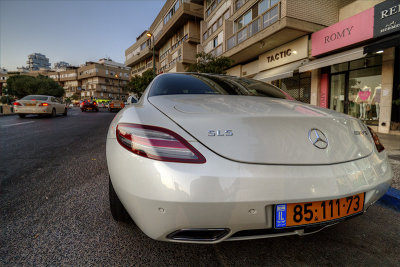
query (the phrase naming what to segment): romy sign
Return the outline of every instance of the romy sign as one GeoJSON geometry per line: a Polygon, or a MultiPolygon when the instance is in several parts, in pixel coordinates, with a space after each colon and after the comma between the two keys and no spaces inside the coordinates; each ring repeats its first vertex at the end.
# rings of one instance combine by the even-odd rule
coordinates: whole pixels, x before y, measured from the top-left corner
{"type": "Polygon", "coordinates": [[[289,63],[309,57],[308,56],[308,36],[303,36],[303,37],[274,49],[267,52],[259,56],[259,70],[265,70],[273,68],[289,63]]]}

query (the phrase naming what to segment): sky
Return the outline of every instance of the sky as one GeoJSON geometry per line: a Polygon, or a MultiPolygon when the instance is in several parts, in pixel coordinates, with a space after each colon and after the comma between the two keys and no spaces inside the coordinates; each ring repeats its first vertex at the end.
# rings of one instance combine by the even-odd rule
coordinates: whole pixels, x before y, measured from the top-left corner
{"type": "Polygon", "coordinates": [[[25,66],[29,54],[38,53],[46,55],[52,65],[56,62],[64,61],[76,66],[83,64],[87,61],[96,61],[101,58],[108,57],[117,62],[124,63],[125,59],[125,50],[136,42],[136,37],[149,28],[164,4],[166,0],[29,0],[0,0],[0,67],[5,68],[9,71],[16,70],[17,67],[25,66]]]}

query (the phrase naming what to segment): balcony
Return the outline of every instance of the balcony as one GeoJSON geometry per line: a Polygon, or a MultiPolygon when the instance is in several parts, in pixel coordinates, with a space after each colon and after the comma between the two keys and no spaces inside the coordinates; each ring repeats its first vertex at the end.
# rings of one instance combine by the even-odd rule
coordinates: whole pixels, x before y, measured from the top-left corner
{"type": "Polygon", "coordinates": [[[144,72],[148,70],[153,68],[153,63],[151,62],[153,61],[149,62],[144,66],[141,67],[135,70],[131,71],[131,76],[140,75],[144,72]]]}
{"type": "Polygon", "coordinates": [[[280,19],[280,3],[278,3],[272,7],[262,14],[260,15],[244,27],[234,34],[234,35],[227,39],[227,45],[226,43],[227,51],[233,48],[244,41],[256,34],[260,31],[268,27],[280,19]]]}
{"type": "Polygon", "coordinates": [[[183,42],[178,46],[177,46],[167,54],[164,58],[166,58],[167,63],[158,70],[158,73],[168,72],[172,69],[177,65],[177,71],[184,71],[184,65],[189,64],[196,62],[196,45],[187,42],[183,42]],[[179,70],[178,70],[178,66],[179,66],[179,70]]]}
{"type": "MultiPolygon", "coordinates": [[[[187,23],[188,20],[192,20],[196,19],[200,20],[203,19],[203,6],[198,4],[192,3],[182,3],[175,13],[166,24],[163,25],[163,27],[159,33],[155,34],[154,39],[156,49],[158,49],[174,34],[183,26],[187,23]]],[[[193,37],[195,42],[200,42],[199,32],[195,35],[192,36],[189,30],[189,39],[190,41],[193,37]]]]}
{"type": "Polygon", "coordinates": [[[224,32],[229,36],[224,43],[224,49],[223,56],[231,58],[236,64],[247,62],[272,49],[294,40],[298,38],[324,28],[324,26],[322,25],[296,18],[287,16],[285,12],[286,8],[282,5],[288,3],[284,1],[285,2],[279,2],[258,16],[240,30],[232,34],[233,25],[233,21],[225,21],[224,26],[224,32]]]}
{"type": "MultiPolygon", "coordinates": [[[[128,55],[126,58],[125,65],[131,67],[139,62],[144,60],[149,57],[152,57],[153,55],[153,51],[154,50],[148,46],[139,52],[128,58],[129,54],[128,55]]],[[[155,51],[155,55],[157,56],[158,55],[158,51],[155,51]]]]}

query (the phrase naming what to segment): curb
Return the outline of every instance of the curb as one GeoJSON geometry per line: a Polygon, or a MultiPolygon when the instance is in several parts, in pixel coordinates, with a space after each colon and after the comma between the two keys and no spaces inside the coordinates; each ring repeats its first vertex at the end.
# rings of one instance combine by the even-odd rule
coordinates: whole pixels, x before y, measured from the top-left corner
{"type": "Polygon", "coordinates": [[[391,208],[397,211],[400,211],[400,190],[390,187],[389,189],[383,197],[378,200],[378,203],[390,208],[391,208]]]}

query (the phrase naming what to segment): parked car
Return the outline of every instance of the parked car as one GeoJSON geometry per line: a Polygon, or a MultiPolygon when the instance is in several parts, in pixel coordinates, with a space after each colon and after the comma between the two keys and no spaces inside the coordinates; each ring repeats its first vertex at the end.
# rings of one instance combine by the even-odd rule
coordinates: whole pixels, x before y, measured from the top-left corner
{"type": "Polygon", "coordinates": [[[124,108],[125,106],[124,102],[120,100],[112,100],[109,104],[108,110],[111,112],[116,111],[118,111],[124,108]]]}
{"type": "Polygon", "coordinates": [[[65,103],[63,103],[54,96],[40,95],[28,95],[18,100],[13,103],[14,111],[19,117],[23,118],[27,115],[33,114],[36,115],[49,115],[54,117],[58,114],[62,114],[67,117],[68,109],[65,103]]]}
{"type": "Polygon", "coordinates": [[[170,73],[157,76],[143,94],[141,104],[122,110],[109,127],[106,145],[106,154],[109,173],[109,193],[111,214],[115,220],[128,220],[130,216],[142,231],[153,239],[178,242],[216,243],[221,241],[308,234],[363,213],[389,189],[393,174],[387,159],[387,154],[375,133],[358,119],[326,109],[295,101],[287,92],[271,85],[256,80],[219,75],[193,73],[170,73]]]}
{"type": "Polygon", "coordinates": [[[88,111],[89,110],[93,110],[97,112],[99,111],[98,105],[96,101],[90,100],[86,100],[84,101],[80,104],[80,108],[82,112],[88,111]]]}

